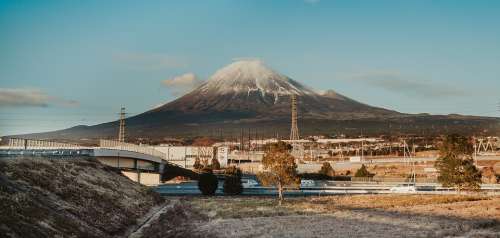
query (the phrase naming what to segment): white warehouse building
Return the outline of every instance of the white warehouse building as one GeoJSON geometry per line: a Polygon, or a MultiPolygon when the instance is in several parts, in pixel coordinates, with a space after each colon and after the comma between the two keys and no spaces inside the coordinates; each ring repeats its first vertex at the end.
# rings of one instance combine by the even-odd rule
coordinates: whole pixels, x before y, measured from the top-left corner
{"type": "Polygon", "coordinates": [[[153,146],[153,148],[165,154],[169,162],[176,164],[180,166],[188,169],[192,169],[196,158],[199,158],[202,164],[205,162],[210,165],[212,159],[216,157],[221,165],[221,166],[225,166],[227,163],[227,154],[229,150],[227,147],[221,147],[199,146],[153,146]]]}

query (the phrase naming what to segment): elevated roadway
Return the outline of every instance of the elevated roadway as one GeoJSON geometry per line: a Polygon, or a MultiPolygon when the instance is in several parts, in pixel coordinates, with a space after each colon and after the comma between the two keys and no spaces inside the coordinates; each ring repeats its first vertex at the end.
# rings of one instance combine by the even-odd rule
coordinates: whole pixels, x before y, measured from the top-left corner
{"type": "Polygon", "coordinates": [[[179,175],[183,175],[196,180],[197,174],[193,171],[182,168],[175,164],[168,161],[165,154],[150,147],[128,143],[109,140],[100,140],[99,146],[95,147],[84,146],[73,144],[39,140],[10,138],[8,146],[0,147],[0,156],[6,156],[10,157],[17,156],[33,156],[69,158],[74,158],[84,156],[94,157],[104,164],[121,169],[125,175],[135,181],[150,185],[159,184],[164,177],[169,178],[179,175]]]}

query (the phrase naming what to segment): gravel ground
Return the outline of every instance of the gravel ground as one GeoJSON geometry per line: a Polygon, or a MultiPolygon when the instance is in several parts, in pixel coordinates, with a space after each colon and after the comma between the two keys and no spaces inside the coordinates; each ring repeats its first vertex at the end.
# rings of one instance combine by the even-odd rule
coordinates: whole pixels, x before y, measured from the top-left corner
{"type": "Polygon", "coordinates": [[[418,216],[407,214],[373,211],[344,211],[326,215],[308,215],[246,218],[238,219],[217,219],[201,225],[197,231],[202,234],[210,232],[217,237],[432,237],[455,236],[480,233],[494,237],[499,237],[498,221],[495,225],[492,221],[472,221],[429,216],[418,216]]]}

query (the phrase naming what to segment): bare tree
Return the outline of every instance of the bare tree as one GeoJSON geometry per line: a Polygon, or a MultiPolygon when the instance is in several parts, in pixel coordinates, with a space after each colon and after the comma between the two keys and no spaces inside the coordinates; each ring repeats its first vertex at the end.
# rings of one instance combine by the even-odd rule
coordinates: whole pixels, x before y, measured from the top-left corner
{"type": "Polygon", "coordinates": [[[286,186],[294,185],[298,185],[300,183],[300,179],[298,175],[296,170],[297,166],[295,163],[295,159],[290,153],[291,146],[283,142],[279,142],[269,146],[262,161],[263,166],[266,171],[258,174],[259,179],[261,180],[264,185],[273,185],[277,187],[278,193],[279,205],[281,205],[283,200],[283,194],[286,186]]]}

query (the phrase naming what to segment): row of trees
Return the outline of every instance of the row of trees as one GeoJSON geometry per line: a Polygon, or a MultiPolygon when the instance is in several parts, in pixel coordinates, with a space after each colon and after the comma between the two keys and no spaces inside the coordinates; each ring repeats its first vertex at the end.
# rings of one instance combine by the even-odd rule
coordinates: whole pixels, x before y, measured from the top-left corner
{"type": "MultiPolygon", "coordinates": [[[[481,177],[481,173],[474,164],[472,157],[473,151],[473,145],[469,138],[458,135],[450,135],[445,137],[440,146],[440,153],[435,165],[439,173],[438,180],[444,187],[455,187],[458,191],[466,189],[474,190],[480,188],[481,177]]],[[[267,186],[275,186],[278,191],[278,199],[280,206],[283,200],[285,188],[290,187],[297,187],[300,183],[300,177],[297,172],[297,166],[295,162],[295,158],[290,154],[292,147],[284,142],[279,142],[267,146],[266,150],[262,163],[265,170],[257,175],[260,181],[267,186]]],[[[235,167],[226,168],[224,188],[224,193],[232,195],[240,194],[242,192],[241,179],[241,171],[235,167]]],[[[210,172],[205,172],[200,176],[199,185],[201,191],[205,194],[214,194],[217,187],[217,177],[210,172]]],[[[329,162],[325,162],[320,169],[319,174],[331,177],[336,174],[329,162]]],[[[368,170],[364,164],[362,167],[356,171],[354,177],[369,177],[374,176],[368,170]]]]}

